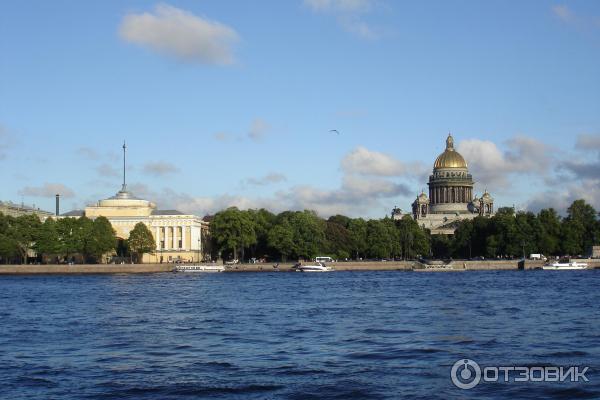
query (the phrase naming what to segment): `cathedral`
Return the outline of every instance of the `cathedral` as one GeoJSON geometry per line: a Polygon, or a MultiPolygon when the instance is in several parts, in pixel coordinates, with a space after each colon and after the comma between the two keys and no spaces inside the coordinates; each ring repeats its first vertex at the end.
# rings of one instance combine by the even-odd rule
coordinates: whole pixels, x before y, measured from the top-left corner
{"type": "MultiPolygon", "coordinates": [[[[453,234],[457,226],[457,222],[464,219],[471,219],[477,216],[492,216],[494,212],[493,198],[486,190],[480,198],[473,194],[474,181],[472,176],[469,172],[467,163],[460,153],[454,150],[454,138],[450,134],[446,140],[446,150],[435,159],[432,173],[429,177],[428,188],[429,195],[423,192],[419,194],[413,203],[411,216],[424,228],[429,229],[432,234],[453,234]]],[[[391,214],[394,219],[401,219],[406,214],[395,207],[391,214]]]]}

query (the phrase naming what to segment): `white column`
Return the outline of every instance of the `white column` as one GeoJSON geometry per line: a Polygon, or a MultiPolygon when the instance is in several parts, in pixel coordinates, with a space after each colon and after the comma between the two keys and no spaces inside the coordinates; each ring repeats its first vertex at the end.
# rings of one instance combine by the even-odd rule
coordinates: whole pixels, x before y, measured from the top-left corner
{"type": "Polygon", "coordinates": [[[186,241],[186,225],[182,226],[182,248],[183,250],[187,250],[186,241]]]}
{"type": "Polygon", "coordinates": [[[160,250],[160,227],[156,226],[155,229],[155,234],[156,250],[160,250]]]}
{"type": "Polygon", "coordinates": [[[165,249],[169,249],[169,228],[170,227],[166,226],[164,228],[164,237],[165,249]]]}
{"type": "Polygon", "coordinates": [[[177,247],[177,228],[178,227],[174,226],[172,228],[172,249],[176,249],[177,247]]]}

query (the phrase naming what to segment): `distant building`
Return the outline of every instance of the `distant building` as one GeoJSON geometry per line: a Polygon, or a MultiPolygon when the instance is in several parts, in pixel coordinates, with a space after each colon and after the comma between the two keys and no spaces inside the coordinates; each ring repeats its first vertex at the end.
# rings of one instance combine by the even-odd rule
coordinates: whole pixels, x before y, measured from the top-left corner
{"type": "Polygon", "coordinates": [[[50,216],[54,215],[50,212],[45,211],[38,208],[26,206],[22,204],[21,205],[10,202],[4,202],[0,201],[0,213],[11,216],[16,217],[23,215],[32,214],[36,215],[43,221],[50,216]]]}
{"type": "Polygon", "coordinates": [[[125,169],[124,167],[122,188],[115,196],[99,201],[94,205],[87,207],[83,210],[75,210],[62,214],[58,218],[85,216],[92,219],[102,216],[107,218],[111,223],[119,239],[124,240],[128,238],[130,232],[138,222],[143,222],[152,233],[156,243],[155,254],[144,254],[142,262],[171,262],[175,261],[192,262],[202,261],[209,224],[200,217],[175,210],[159,210],[154,203],[136,197],[128,191],[125,181],[125,169]]]}
{"type": "MultiPolygon", "coordinates": [[[[467,163],[460,153],[454,150],[454,138],[450,134],[446,141],[446,150],[436,158],[432,173],[429,177],[429,196],[423,192],[417,196],[416,200],[412,204],[412,211],[411,216],[423,227],[431,230],[431,234],[453,234],[459,221],[465,219],[471,219],[479,215],[488,217],[494,215],[494,199],[486,190],[480,198],[473,194],[473,188],[474,182],[472,176],[469,172],[467,163]]],[[[394,219],[399,219],[408,214],[395,207],[391,214],[394,219]]]]}

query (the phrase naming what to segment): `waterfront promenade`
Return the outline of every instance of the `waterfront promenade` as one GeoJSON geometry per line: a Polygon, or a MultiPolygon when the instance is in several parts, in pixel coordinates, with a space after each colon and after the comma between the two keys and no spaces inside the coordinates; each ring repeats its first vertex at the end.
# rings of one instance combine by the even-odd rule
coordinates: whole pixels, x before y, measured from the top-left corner
{"type": "MultiPolygon", "coordinates": [[[[360,262],[339,262],[330,264],[336,271],[422,271],[426,272],[443,271],[507,270],[519,270],[519,260],[494,260],[472,261],[456,260],[446,264],[440,263],[427,265],[417,261],[360,262]]],[[[141,274],[171,272],[176,264],[88,264],[66,265],[0,265],[0,275],[37,274],[141,274]]],[[[280,263],[276,269],[273,263],[257,264],[238,264],[226,267],[226,272],[291,272],[294,263],[280,263]]],[[[536,269],[542,266],[544,262],[533,260],[526,260],[523,269],[536,269]]],[[[592,260],[584,259],[579,261],[588,263],[589,269],[600,268],[600,259],[592,260]]]]}

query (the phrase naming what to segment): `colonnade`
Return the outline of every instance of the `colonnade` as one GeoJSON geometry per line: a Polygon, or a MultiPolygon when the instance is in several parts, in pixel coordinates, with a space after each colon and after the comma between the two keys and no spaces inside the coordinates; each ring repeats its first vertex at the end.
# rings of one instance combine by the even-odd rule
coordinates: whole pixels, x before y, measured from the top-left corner
{"type": "Polygon", "coordinates": [[[429,191],[429,196],[431,204],[452,203],[469,203],[473,199],[472,194],[472,187],[461,186],[455,187],[439,186],[441,187],[431,187],[429,191]]]}
{"type": "Polygon", "coordinates": [[[179,225],[175,226],[156,226],[155,229],[156,250],[190,250],[187,245],[187,241],[186,237],[189,226],[183,225],[179,225]]]}

